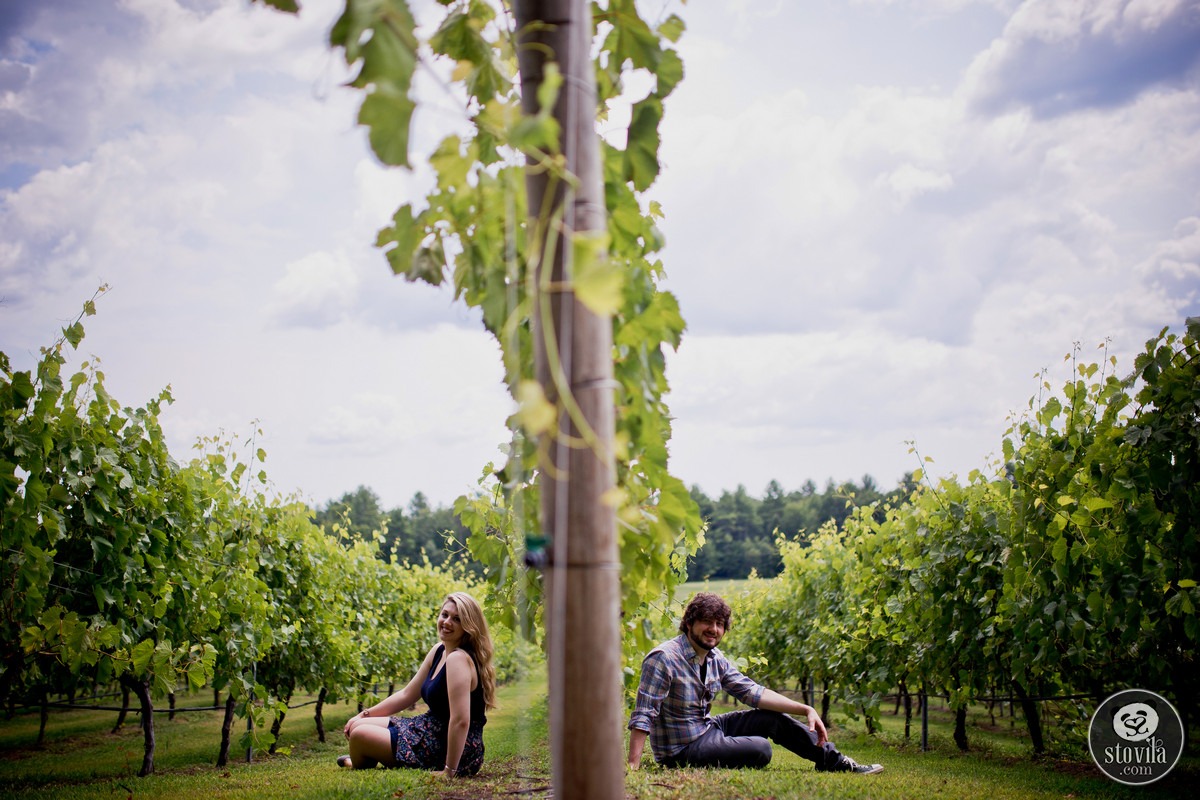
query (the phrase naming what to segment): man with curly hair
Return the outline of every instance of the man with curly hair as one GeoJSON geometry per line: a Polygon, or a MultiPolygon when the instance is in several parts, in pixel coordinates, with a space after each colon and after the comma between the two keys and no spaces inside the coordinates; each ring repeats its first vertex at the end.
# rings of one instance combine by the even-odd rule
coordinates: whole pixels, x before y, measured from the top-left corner
{"type": "Polygon", "coordinates": [[[629,768],[638,769],[647,736],[656,762],[665,766],[764,767],[772,760],[772,741],[813,762],[818,771],[871,774],[883,771],[882,764],[860,764],[840,753],[829,739],[824,724],[814,708],[761,686],[740,673],[716,647],[730,627],[732,611],[719,595],[702,591],[692,598],[679,625],[680,636],[656,646],[643,660],[635,708],[630,718],[629,768]],[[711,716],[711,703],[722,689],[752,708],[711,716]],[[793,718],[789,713],[806,718],[807,725],[793,718]]]}

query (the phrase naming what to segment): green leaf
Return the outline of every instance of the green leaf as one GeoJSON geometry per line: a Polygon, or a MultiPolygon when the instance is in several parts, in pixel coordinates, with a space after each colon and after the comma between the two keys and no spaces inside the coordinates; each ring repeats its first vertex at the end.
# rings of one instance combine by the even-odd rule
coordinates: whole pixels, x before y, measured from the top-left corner
{"type": "Polygon", "coordinates": [[[260,2],[267,6],[275,8],[277,10],[287,13],[296,13],[300,10],[298,0],[255,0],[255,2],[260,2]]]}
{"type": "Polygon", "coordinates": [[[552,113],[563,81],[563,76],[557,63],[551,62],[545,65],[541,82],[538,87],[537,94],[539,113],[543,115],[548,115],[552,113]]]}
{"type": "Polygon", "coordinates": [[[81,323],[76,322],[63,331],[65,339],[71,344],[72,348],[77,348],[84,336],[84,330],[81,323]]]}
{"type": "Polygon", "coordinates": [[[684,78],[684,68],[682,60],[674,50],[665,50],[655,74],[657,81],[657,96],[661,99],[666,98],[684,78]]]}
{"type": "Polygon", "coordinates": [[[664,38],[673,43],[677,42],[686,28],[684,21],[677,14],[672,14],[658,26],[658,31],[664,38]]]}
{"type": "Polygon", "coordinates": [[[554,405],[549,402],[540,383],[533,380],[522,380],[517,387],[516,397],[519,407],[516,417],[523,429],[531,436],[538,436],[550,430],[556,425],[558,413],[554,405]]]}
{"type": "Polygon", "coordinates": [[[443,189],[451,187],[465,187],[467,182],[467,176],[472,165],[472,161],[461,154],[461,139],[457,136],[447,136],[430,157],[430,164],[436,170],[438,186],[443,189]]]}
{"type": "Polygon", "coordinates": [[[656,179],[660,169],[658,158],[660,139],[658,127],[662,117],[663,108],[661,101],[652,95],[633,105],[625,156],[625,180],[632,181],[636,191],[645,191],[656,179]]]}
{"type": "Polygon", "coordinates": [[[36,392],[29,372],[18,372],[13,374],[11,384],[14,394],[19,402],[13,404],[13,409],[21,409],[36,392]]]}
{"type": "Polygon", "coordinates": [[[1063,536],[1056,539],[1052,547],[1051,552],[1054,561],[1060,563],[1065,561],[1068,553],[1069,544],[1066,537],[1063,536]]]}
{"type": "Polygon", "coordinates": [[[645,68],[654,72],[658,65],[662,50],[656,35],[640,17],[633,0],[612,0],[608,19],[614,27],[610,36],[613,41],[613,53],[617,64],[623,64],[627,59],[634,68],[645,68]]]}
{"type": "Polygon", "coordinates": [[[465,13],[457,11],[448,15],[430,39],[429,43],[434,52],[447,56],[457,61],[465,61],[478,66],[490,59],[491,47],[480,34],[479,29],[482,22],[465,13]]]}
{"type": "Polygon", "coordinates": [[[155,643],[150,639],[144,639],[132,648],[130,653],[133,674],[139,677],[144,674],[154,654],[155,643]]]}
{"type": "Polygon", "coordinates": [[[384,248],[394,274],[404,274],[410,267],[412,257],[424,235],[424,229],[418,216],[414,215],[411,204],[404,204],[394,214],[391,226],[383,229],[378,233],[376,247],[384,248]]]}
{"type": "Polygon", "coordinates": [[[193,661],[186,667],[186,674],[189,687],[192,691],[196,691],[202,688],[208,680],[204,663],[193,661]]]}
{"type": "Polygon", "coordinates": [[[363,101],[357,121],[369,129],[368,139],[375,154],[385,164],[408,167],[408,148],[410,124],[415,105],[407,95],[378,87],[363,101]]]}
{"type": "Polygon", "coordinates": [[[515,124],[509,129],[508,134],[510,144],[517,149],[527,152],[539,151],[556,153],[560,151],[559,124],[553,116],[539,114],[535,116],[523,116],[516,120],[515,124]]]}
{"type": "Polygon", "coordinates": [[[623,273],[617,264],[606,256],[608,233],[599,231],[579,231],[572,236],[572,282],[577,299],[596,315],[611,316],[622,306],[623,273]]]}

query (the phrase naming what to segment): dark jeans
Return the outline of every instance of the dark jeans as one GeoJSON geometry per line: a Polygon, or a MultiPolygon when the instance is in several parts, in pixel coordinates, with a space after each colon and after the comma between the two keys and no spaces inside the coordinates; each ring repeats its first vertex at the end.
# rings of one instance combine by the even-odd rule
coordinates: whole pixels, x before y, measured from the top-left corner
{"type": "Polygon", "coordinates": [[[753,709],[726,713],[713,718],[714,725],[674,756],[662,762],[665,766],[728,767],[764,767],[770,762],[772,755],[771,741],[814,763],[818,771],[827,771],[835,768],[842,756],[830,741],[818,747],[817,736],[810,728],[787,715],[779,712],[753,709]]]}

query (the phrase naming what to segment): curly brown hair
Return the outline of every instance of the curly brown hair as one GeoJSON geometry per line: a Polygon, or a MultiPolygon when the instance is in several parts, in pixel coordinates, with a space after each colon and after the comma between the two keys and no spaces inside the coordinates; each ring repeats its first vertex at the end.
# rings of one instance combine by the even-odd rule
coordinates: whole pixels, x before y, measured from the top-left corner
{"type": "Polygon", "coordinates": [[[679,627],[680,632],[686,633],[696,621],[711,620],[722,622],[726,631],[730,630],[732,613],[730,606],[719,595],[709,592],[700,592],[693,597],[686,608],[679,627]]]}

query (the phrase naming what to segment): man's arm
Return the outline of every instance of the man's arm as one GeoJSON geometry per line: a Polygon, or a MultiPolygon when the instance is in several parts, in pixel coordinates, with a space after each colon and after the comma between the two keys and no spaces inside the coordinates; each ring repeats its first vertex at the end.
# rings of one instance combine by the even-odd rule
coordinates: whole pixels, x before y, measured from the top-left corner
{"type": "Polygon", "coordinates": [[[670,690],[671,678],[661,652],[654,650],[643,661],[634,710],[630,718],[628,726],[630,733],[628,761],[631,768],[638,769],[646,740],[660,713],[663,702],[670,690]]]}
{"type": "Polygon", "coordinates": [[[757,708],[802,716],[807,718],[808,725],[818,736],[817,746],[823,745],[828,739],[827,729],[814,708],[808,705],[786,697],[768,688],[764,688],[757,708]]]}
{"type": "Polygon", "coordinates": [[[628,764],[631,769],[635,770],[639,769],[644,746],[648,733],[637,729],[631,729],[629,741],[628,764]]]}

